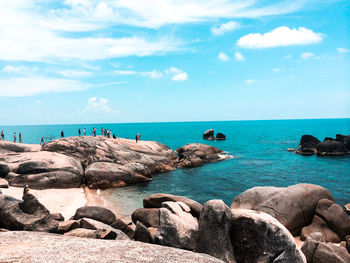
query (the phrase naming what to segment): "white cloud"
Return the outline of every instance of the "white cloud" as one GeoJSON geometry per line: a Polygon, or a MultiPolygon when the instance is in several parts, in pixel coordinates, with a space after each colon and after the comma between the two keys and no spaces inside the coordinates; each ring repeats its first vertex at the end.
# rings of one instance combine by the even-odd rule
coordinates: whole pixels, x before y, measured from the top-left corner
{"type": "Polygon", "coordinates": [[[115,74],[120,75],[133,75],[137,74],[137,72],[130,70],[118,70],[114,71],[115,74]]]}
{"type": "Polygon", "coordinates": [[[230,60],[229,56],[225,53],[224,52],[220,52],[218,55],[218,59],[224,62],[228,62],[230,60]]]}
{"type": "Polygon", "coordinates": [[[108,105],[109,101],[107,99],[103,98],[98,99],[97,97],[92,97],[88,99],[88,103],[86,107],[82,111],[78,111],[78,113],[82,114],[91,113],[102,113],[115,114],[119,114],[120,112],[119,110],[115,110],[111,109],[108,105]]]}
{"type": "Polygon", "coordinates": [[[246,35],[242,37],[238,40],[237,45],[243,48],[257,49],[266,48],[276,47],[281,46],[302,45],[315,44],[321,42],[323,38],[323,34],[313,32],[312,30],[302,27],[289,29],[291,28],[284,26],[275,29],[270,32],[262,34],[258,33],[253,33],[246,35]]]}
{"type": "Polygon", "coordinates": [[[217,35],[222,35],[226,33],[227,32],[234,31],[232,30],[239,29],[241,26],[242,25],[238,22],[234,21],[230,21],[225,23],[224,23],[218,26],[213,27],[211,28],[212,34],[217,35]]]}
{"type": "Polygon", "coordinates": [[[345,48],[337,48],[338,53],[348,53],[350,50],[345,48]]]}
{"type": "Polygon", "coordinates": [[[59,71],[59,75],[60,74],[65,77],[71,78],[78,77],[76,78],[83,77],[89,77],[93,75],[92,72],[86,71],[70,70],[62,70],[64,71],[59,71]]]}
{"type": "Polygon", "coordinates": [[[168,75],[170,75],[171,79],[175,81],[183,81],[188,80],[188,74],[182,70],[175,67],[170,67],[169,69],[165,70],[165,74],[168,75]]]}
{"type": "Polygon", "coordinates": [[[183,73],[179,73],[173,76],[172,79],[172,80],[177,81],[183,81],[188,80],[188,74],[185,72],[181,72],[183,73]]]}
{"type": "Polygon", "coordinates": [[[248,79],[250,80],[246,80],[245,83],[249,85],[250,84],[252,84],[256,81],[253,79],[248,79]]]}
{"type": "Polygon", "coordinates": [[[161,71],[155,70],[151,70],[153,71],[146,72],[142,72],[141,74],[142,76],[146,76],[152,79],[158,79],[163,77],[164,75],[161,71]]]}
{"type": "Polygon", "coordinates": [[[2,68],[2,71],[6,73],[22,73],[26,71],[28,71],[31,69],[28,67],[23,65],[17,66],[7,65],[2,68]]]}
{"type": "Polygon", "coordinates": [[[18,78],[0,79],[0,97],[19,97],[30,96],[42,93],[53,92],[65,92],[80,91],[85,89],[86,85],[78,81],[72,80],[41,77],[21,77],[23,78],[18,78]]]}
{"type": "Polygon", "coordinates": [[[311,59],[317,59],[321,58],[319,56],[315,56],[312,52],[305,52],[304,54],[303,52],[300,56],[301,59],[306,59],[304,60],[311,59]]]}
{"type": "Polygon", "coordinates": [[[238,52],[235,52],[235,60],[238,61],[245,61],[245,58],[242,53],[238,52]]]}

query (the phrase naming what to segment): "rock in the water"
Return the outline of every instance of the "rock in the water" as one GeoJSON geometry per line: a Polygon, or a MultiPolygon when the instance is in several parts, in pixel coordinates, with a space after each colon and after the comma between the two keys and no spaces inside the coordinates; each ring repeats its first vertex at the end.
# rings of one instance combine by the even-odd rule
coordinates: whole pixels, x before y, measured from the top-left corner
{"type": "Polygon", "coordinates": [[[311,135],[303,135],[300,141],[299,147],[301,155],[302,154],[307,155],[312,154],[316,154],[317,150],[316,146],[320,141],[315,137],[311,135]]]}
{"type": "Polygon", "coordinates": [[[345,211],[337,204],[334,201],[326,199],[323,199],[318,202],[316,210],[316,215],[317,215],[323,219],[330,227],[333,231],[337,233],[341,240],[345,240],[345,236],[350,235],[350,217],[348,217],[345,211]]]}
{"type": "Polygon", "coordinates": [[[5,178],[8,174],[10,171],[10,170],[7,164],[3,163],[0,163],[0,178],[5,178]]]}
{"type": "Polygon", "coordinates": [[[315,215],[311,224],[311,225],[304,227],[302,230],[300,237],[301,240],[305,240],[310,234],[314,232],[318,232],[322,233],[323,236],[326,242],[340,243],[340,239],[338,235],[333,231],[329,228],[329,227],[319,216],[315,215]]]}
{"type": "Polygon", "coordinates": [[[118,229],[116,229],[108,225],[96,220],[89,218],[83,218],[79,220],[80,222],[80,227],[83,228],[95,230],[108,230],[113,232],[116,233],[116,238],[119,240],[128,240],[130,239],[125,233],[118,229]]]}
{"type": "Polygon", "coordinates": [[[287,148],[286,151],[291,152],[295,152],[295,149],[293,148],[287,148]]]}
{"type": "Polygon", "coordinates": [[[231,209],[233,216],[232,224],[231,241],[233,246],[235,259],[239,262],[274,262],[272,263],[282,262],[305,263],[306,261],[305,257],[301,251],[298,248],[293,237],[284,226],[275,219],[266,213],[243,209],[231,209]]]}
{"type": "Polygon", "coordinates": [[[203,139],[210,140],[214,140],[214,130],[212,129],[208,129],[210,130],[205,131],[203,135],[203,139]]]}
{"type": "Polygon", "coordinates": [[[142,224],[141,222],[137,221],[136,226],[134,237],[134,240],[137,241],[148,243],[154,243],[154,238],[151,234],[147,227],[142,224]]]}
{"type": "Polygon", "coordinates": [[[10,230],[24,230],[31,231],[52,232],[56,232],[58,225],[58,221],[54,220],[50,213],[34,196],[30,194],[23,195],[23,202],[15,202],[9,205],[3,207],[0,212],[0,225],[10,230]]]}
{"type": "Polygon", "coordinates": [[[59,222],[58,228],[56,233],[63,234],[77,228],[80,228],[80,224],[79,221],[75,220],[69,220],[67,221],[59,222]]]}
{"type": "Polygon", "coordinates": [[[347,153],[347,151],[348,151],[343,143],[339,141],[333,140],[324,140],[324,141],[319,143],[316,145],[317,153],[317,154],[324,155],[341,155],[347,153]]]}
{"type": "Polygon", "coordinates": [[[159,208],[142,208],[135,210],[132,214],[132,220],[135,225],[138,220],[140,222],[147,227],[153,227],[157,228],[159,224],[159,208]]]}
{"type": "Polygon", "coordinates": [[[222,133],[217,133],[216,138],[216,140],[226,140],[226,136],[222,133]]]}
{"type": "Polygon", "coordinates": [[[310,224],[314,215],[317,204],[319,200],[324,199],[334,200],[331,194],[327,189],[317,185],[307,184],[297,184],[285,188],[267,187],[254,187],[244,192],[235,198],[230,208],[242,208],[265,212],[276,218],[280,222],[294,235],[299,235],[303,227],[310,224]]]}
{"type": "Polygon", "coordinates": [[[167,246],[186,249],[191,250],[195,250],[197,245],[198,223],[197,219],[187,212],[185,212],[183,208],[185,204],[180,205],[176,202],[164,202],[159,210],[159,225],[155,234],[155,243],[167,246]]]}
{"type": "Polygon", "coordinates": [[[337,134],[336,136],[336,140],[342,142],[348,151],[350,151],[350,135],[346,136],[345,135],[337,134]]]}
{"type": "Polygon", "coordinates": [[[193,200],[186,197],[162,193],[157,193],[152,195],[151,195],[146,198],[143,200],[143,204],[144,208],[158,208],[162,207],[162,203],[168,201],[178,202],[182,202],[186,204],[190,209],[191,210],[190,212],[194,217],[199,218],[200,212],[202,208],[202,205],[198,202],[193,200]]]}
{"type": "Polygon", "coordinates": [[[51,216],[57,221],[64,221],[65,220],[62,214],[60,213],[51,213],[51,216]]]}
{"type": "Polygon", "coordinates": [[[0,178],[0,188],[8,188],[9,186],[9,185],[7,181],[8,180],[6,180],[2,178],[0,178]]]}
{"type": "Polygon", "coordinates": [[[173,248],[132,241],[115,241],[91,239],[86,239],[69,236],[62,236],[51,234],[20,231],[22,232],[10,232],[0,233],[0,247],[4,248],[0,254],[0,262],[48,262],[53,263],[58,261],[71,263],[82,262],[112,262],[135,263],[145,263],[143,262],[162,263],[168,262],[175,263],[201,262],[210,263],[223,263],[223,262],[208,255],[196,253],[184,250],[173,248]]]}
{"type": "Polygon", "coordinates": [[[116,217],[114,213],[108,209],[98,206],[87,206],[77,209],[75,215],[72,217],[76,220],[83,218],[90,218],[110,225],[111,224],[116,220],[116,217]]]}
{"type": "Polygon", "coordinates": [[[200,252],[205,253],[220,259],[226,262],[236,262],[234,256],[234,250],[231,242],[232,222],[232,213],[230,209],[226,206],[222,200],[211,200],[204,204],[201,212],[199,221],[198,242],[198,246],[197,250],[200,252]]]}
{"type": "Polygon", "coordinates": [[[205,163],[216,162],[227,159],[232,158],[221,150],[213,146],[197,143],[191,143],[184,146],[176,150],[179,156],[179,162],[178,167],[196,167],[201,166],[205,163]]]}
{"type": "Polygon", "coordinates": [[[97,162],[88,166],[85,171],[85,175],[86,183],[89,187],[95,189],[99,188],[103,189],[108,188],[123,186],[127,184],[133,184],[147,181],[151,180],[150,173],[146,166],[141,164],[135,163],[124,165],[106,162],[97,162]],[[148,177],[138,173],[134,170],[144,171],[142,173],[148,175],[148,177]]]}

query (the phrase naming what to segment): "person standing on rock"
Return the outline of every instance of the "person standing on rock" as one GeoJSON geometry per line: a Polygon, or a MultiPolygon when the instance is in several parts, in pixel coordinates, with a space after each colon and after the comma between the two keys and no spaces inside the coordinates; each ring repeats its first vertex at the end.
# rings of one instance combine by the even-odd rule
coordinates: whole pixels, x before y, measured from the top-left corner
{"type": "Polygon", "coordinates": [[[101,134],[103,137],[104,134],[104,130],[102,126],[101,128],[101,134]]]}
{"type": "Polygon", "coordinates": [[[81,129],[79,127],[78,132],[79,138],[81,135],[81,129]]]}
{"type": "Polygon", "coordinates": [[[86,136],[86,128],[84,128],[84,136],[86,136]]]}
{"type": "Polygon", "coordinates": [[[61,134],[61,138],[64,138],[64,133],[62,129],[61,134]]]}
{"type": "Polygon", "coordinates": [[[93,131],[93,136],[96,137],[96,128],[94,126],[93,131]]]}
{"type": "Polygon", "coordinates": [[[14,141],[12,142],[16,143],[16,138],[17,140],[16,136],[16,132],[14,132],[14,141]]]}
{"type": "Polygon", "coordinates": [[[1,134],[1,140],[4,140],[4,131],[2,129],[1,134]]]}
{"type": "Polygon", "coordinates": [[[40,145],[44,145],[45,144],[44,140],[44,136],[42,136],[41,140],[40,145]]]}
{"type": "Polygon", "coordinates": [[[22,143],[22,136],[20,131],[19,134],[19,143],[22,143]]]}
{"type": "Polygon", "coordinates": [[[23,190],[23,195],[29,194],[29,186],[27,185],[26,184],[23,190]]]}

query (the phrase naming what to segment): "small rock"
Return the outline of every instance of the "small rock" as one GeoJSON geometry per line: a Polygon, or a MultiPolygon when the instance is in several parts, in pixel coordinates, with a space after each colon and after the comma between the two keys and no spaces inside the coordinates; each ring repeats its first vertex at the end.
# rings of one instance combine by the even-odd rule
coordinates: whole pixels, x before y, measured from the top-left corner
{"type": "Polygon", "coordinates": [[[319,243],[314,254],[313,259],[313,263],[328,263],[332,262],[337,263],[349,263],[350,261],[350,255],[347,250],[343,247],[337,246],[331,243],[319,243]]]}
{"type": "Polygon", "coordinates": [[[51,213],[51,216],[57,221],[64,221],[65,220],[62,214],[60,213],[51,213]]]}
{"type": "Polygon", "coordinates": [[[77,228],[80,228],[80,224],[79,221],[73,220],[69,220],[67,221],[59,222],[58,228],[57,229],[57,233],[62,234],[63,234],[77,228]]]}
{"type": "Polygon", "coordinates": [[[350,215],[350,202],[348,205],[347,203],[344,207],[344,210],[349,217],[350,215]]]}
{"type": "Polygon", "coordinates": [[[203,139],[212,140],[214,139],[214,130],[212,129],[208,129],[210,130],[205,131],[203,135],[203,139]]]}
{"type": "Polygon", "coordinates": [[[345,246],[348,252],[350,253],[350,235],[349,235],[347,236],[346,237],[346,246],[345,246]]]}
{"type": "Polygon", "coordinates": [[[3,163],[0,163],[0,178],[5,178],[8,174],[10,171],[10,170],[7,164],[3,163]]]}
{"type": "Polygon", "coordinates": [[[308,263],[312,263],[313,261],[313,257],[317,247],[320,242],[325,242],[325,240],[323,237],[322,233],[318,232],[313,232],[315,233],[311,233],[306,239],[301,248],[301,250],[304,254],[308,263]]]}
{"type": "Polygon", "coordinates": [[[295,149],[293,148],[287,148],[286,151],[291,152],[295,152],[295,149]]]}
{"type": "Polygon", "coordinates": [[[134,230],[127,224],[122,220],[117,218],[111,225],[113,228],[118,229],[124,232],[128,237],[132,239],[134,235],[134,230]]]}
{"type": "Polygon", "coordinates": [[[216,140],[226,140],[226,136],[222,133],[217,133],[216,138],[216,140]]]}

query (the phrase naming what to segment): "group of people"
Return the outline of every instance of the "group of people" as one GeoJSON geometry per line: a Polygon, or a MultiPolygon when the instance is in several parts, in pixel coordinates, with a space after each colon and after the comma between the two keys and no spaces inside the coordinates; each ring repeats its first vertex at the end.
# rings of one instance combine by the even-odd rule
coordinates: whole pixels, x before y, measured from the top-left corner
{"type": "MultiPolygon", "coordinates": [[[[5,135],[3,129],[0,134],[0,140],[5,140],[5,135]]],[[[22,140],[22,136],[21,132],[19,132],[18,137],[18,141],[19,143],[23,143],[22,140]]],[[[13,137],[13,142],[16,143],[17,141],[17,136],[15,131],[13,137]]]]}

